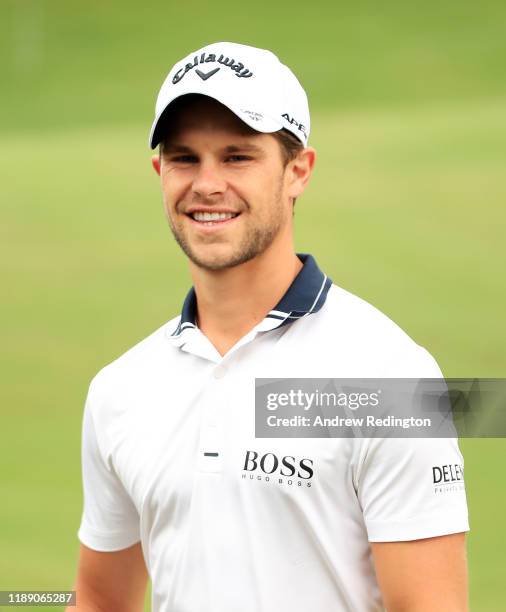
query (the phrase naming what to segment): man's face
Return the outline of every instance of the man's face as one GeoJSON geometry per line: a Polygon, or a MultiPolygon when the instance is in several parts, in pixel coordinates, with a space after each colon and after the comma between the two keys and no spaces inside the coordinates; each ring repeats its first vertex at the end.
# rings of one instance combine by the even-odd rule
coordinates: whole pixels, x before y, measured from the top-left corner
{"type": "Polygon", "coordinates": [[[160,170],[165,210],[174,237],[190,260],[199,267],[210,270],[219,270],[239,265],[262,253],[276,241],[291,239],[292,200],[289,193],[289,182],[279,143],[273,136],[252,131],[230,111],[220,104],[208,98],[198,98],[176,110],[169,125],[160,163],[160,170]]]}

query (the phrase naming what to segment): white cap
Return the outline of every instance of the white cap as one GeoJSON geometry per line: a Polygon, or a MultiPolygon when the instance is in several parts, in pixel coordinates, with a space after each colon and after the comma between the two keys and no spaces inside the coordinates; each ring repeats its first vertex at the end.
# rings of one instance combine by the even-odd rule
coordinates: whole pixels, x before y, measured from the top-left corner
{"type": "Polygon", "coordinates": [[[310,130],[310,117],[306,93],[292,71],[286,66],[270,51],[230,42],[221,42],[208,45],[192,53],[177,63],[170,71],[159,92],[155,109],[155,118],[150,132],[149,144],[153,150],[162,140],[161,119],[173,101],[187,94],[199,94],[211,97],[226,106],[251,128],[260,132],[269,133],[285,129],[292,132],[306,147],[310,130]]]}

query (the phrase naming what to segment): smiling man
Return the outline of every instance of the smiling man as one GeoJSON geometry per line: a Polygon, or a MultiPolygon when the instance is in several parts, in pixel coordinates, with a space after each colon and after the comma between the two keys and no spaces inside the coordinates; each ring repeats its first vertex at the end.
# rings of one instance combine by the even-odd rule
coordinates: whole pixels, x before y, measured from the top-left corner
{"type": "Polygon", "coordinates": [[[455,439],[255,438],[255,378],[438,377],[442,374],[431,356],[374,307],[334,285],[310,255],[296,255],[293,244],[293,207],[310,179],[316,152],[307,146],[310,124],[306,94],[292,72],[268,51],[231,43],[216,43],[190,54],[172,68],[158,96],[149,144],[160,147],[152,162],[160,177],[165,211],[173,235],[188,259],[193,283],[179,315],[97,374],[90,387],[83,423],[84,510],[79,535],[81,546],[76,588],[79,611],[141,611],[148,577],[152,578],[152,605],[155,612],[235,612],[380,611],[463,611],[467,609],[466,565],[464,533],[468,528],[464,486],[434,487],[433,466],[463,466],[455,439]]]}

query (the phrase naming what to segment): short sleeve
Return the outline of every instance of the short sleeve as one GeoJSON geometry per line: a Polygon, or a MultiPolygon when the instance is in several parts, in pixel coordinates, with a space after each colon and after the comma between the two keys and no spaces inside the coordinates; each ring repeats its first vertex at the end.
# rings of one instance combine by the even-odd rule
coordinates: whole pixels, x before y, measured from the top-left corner
{"type": "Polygon", "coordinates": [[[358,482],[358,494],[370,542],[414,540],[468,531],[469,525],[464,480],[463,459],[456,438],[421,439],[417,438],[380,438],[369,440],[358,482]]]}
{"type": "MultiPolygon", "coordinates": [[[[379,438],[364,439],[356,477],[357,492],[370,542],[415,540],[468,531],[469,527],[467,504],[464,481],[464,462],[456,437],[436,438],[379,438]]],[[[417,346],[415,351],[402,350],[389,365],[387,376],[401,378],[444,378],[436,361],[424,348],[417,346]]]]}
{"type": "Polygon", "coordinates": [[[84,412],[82,436],[82,467],[84,506],[81,523],[78,533],[79,540],[89,548],[100,551],[113,551],[126,548],[140,541],[139,515],[132,501],[114,470],[104,448],[104,439],[100,440],[94,423],[91,393],[90,389],[84,412]]]}

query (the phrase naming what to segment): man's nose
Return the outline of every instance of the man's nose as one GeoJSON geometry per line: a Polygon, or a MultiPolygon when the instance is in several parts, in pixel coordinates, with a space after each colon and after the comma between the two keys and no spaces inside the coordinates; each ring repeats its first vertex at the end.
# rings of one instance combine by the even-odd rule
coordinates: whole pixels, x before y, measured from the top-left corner
{"type": "Polygon", "coordinates": [[[220,167],[219,163],[213,160],[201,160],[197,167],[193,182],[192,189],[195,195],[204,198],[208,198],[214,195],[220,195],[224,193],[226,189],[226,181],[224,180],[223,171],[220,167]]]}

